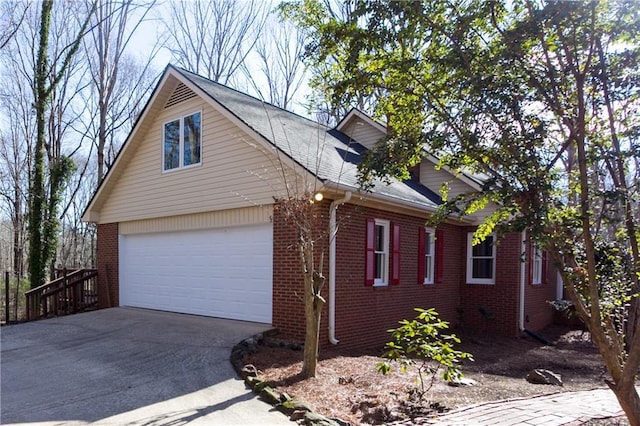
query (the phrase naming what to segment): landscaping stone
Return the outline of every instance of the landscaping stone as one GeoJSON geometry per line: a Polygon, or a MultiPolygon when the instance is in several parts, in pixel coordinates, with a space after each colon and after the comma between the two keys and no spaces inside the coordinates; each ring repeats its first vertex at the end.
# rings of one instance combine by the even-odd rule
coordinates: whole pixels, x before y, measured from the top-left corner
{"type": "Polygon", "coordinates": [[[459,379],[455,379],[448,382],[448,385],[454,387],[461,387],[474,386],[478,383],[474,380],[469,378],[461,378],[459,379]]]}
{"type": "Polygon", "coordinates": [[[272,388],[269,386],[264,386],[259,392],[260,397],[267,402],[272,405],[275,405],[280,403],[280,396],[277,391],[276,391],[272,388]]]}
{"type": "Polygon", "coordinates": [[[316,413],[312,412],[306,412],[304,416],[304,424],[310,426],[339,426],[338,423],[326,417],[316,413]]]}
{"type": "Polygon", "coordinates": [[[527,381],[533,384],[541,384],[548,385],[563,386],[563,383],[559,374],[553,373],[552,371],[543,369],[535,369],[526,376],[527,381]]]}

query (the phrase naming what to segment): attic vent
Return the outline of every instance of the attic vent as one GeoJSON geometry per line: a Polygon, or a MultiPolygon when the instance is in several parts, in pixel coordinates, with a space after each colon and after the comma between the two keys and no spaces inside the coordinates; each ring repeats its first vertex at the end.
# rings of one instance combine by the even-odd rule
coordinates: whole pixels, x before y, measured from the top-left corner
{"type": "Polygon", "coordinates": [[[196,94],[184,84],[180,83],[168,100],[164,108],[168,108],[182,102],[192,98],[196,96],[196,94]]]}

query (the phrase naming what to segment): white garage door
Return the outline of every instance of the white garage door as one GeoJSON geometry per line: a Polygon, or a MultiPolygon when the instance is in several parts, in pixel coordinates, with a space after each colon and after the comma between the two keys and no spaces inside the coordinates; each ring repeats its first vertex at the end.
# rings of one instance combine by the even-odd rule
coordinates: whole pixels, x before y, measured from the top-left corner
{"type": "Polygon", "coordinates": [[[119,273],[120,305],[267,323],[272,323],[272,224],[262,225],[191,231],[121,235],[119,242],[119,273]]]}

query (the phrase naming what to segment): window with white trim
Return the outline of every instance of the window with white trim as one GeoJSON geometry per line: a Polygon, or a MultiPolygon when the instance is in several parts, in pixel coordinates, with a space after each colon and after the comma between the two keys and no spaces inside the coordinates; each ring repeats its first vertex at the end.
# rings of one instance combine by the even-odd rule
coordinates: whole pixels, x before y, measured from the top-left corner
{"type": "Polygon", "coordinates": [[[532,250],[532,279],[531,283],[534,285],[542,284],[543,266],[543,255],[541,249],[537,245],[533,245],[532,250]]]}
{"type": "Polygon", "coordinates": [[[187,167],[200,164],[201,162],[201,112],[196,112],[165,123],[163,127],[163,171],[168,171],[187,167]]]}
{"type": "Polygon", "coordinates": [[[434,229],[430,228],[424,228],[425,235],[424,242],[424,284],[433,284],[435,275],[435,233],[434,229]]]}
{"type": "Polygon", "coordinates": [[[375,243],[374,247],[375,253],[375,266],[374,285],[388,285],[389,269],[389,228],[390,222],[385,220],[375,219],[375,243]]]}
{"type": "Polygon", "coordinates": [[[496,253],[495,236],[492,234],[488,236],[479,244],[473,245],[473,240],[474,232],[468,233],[467,252],[467,283],[474,284],[495,284],[496,253]]]}

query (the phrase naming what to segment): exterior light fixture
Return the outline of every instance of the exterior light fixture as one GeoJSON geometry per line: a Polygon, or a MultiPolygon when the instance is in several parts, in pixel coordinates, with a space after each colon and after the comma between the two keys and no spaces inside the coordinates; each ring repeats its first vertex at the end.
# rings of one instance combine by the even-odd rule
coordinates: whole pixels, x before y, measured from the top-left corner
{"type": "Polygon", "coordinates": [[[318,202],[322,201],[323,199],[324,198],[322,193],[320,192],[318,192],[314,194],[314,200],[318,202]]]}

